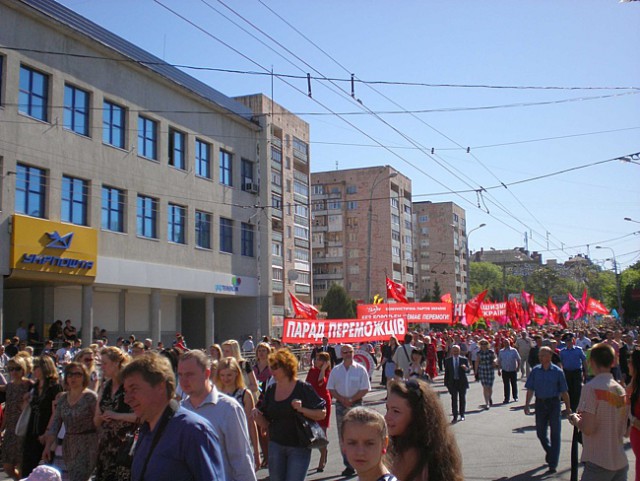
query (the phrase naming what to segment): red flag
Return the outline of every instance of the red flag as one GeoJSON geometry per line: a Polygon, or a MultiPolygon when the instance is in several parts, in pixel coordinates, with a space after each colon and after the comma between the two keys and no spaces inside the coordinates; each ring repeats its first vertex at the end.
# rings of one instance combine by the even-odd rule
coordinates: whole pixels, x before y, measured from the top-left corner
{"type": "Polygon", "coordinates": [[[569,292],[568,295],[569,299],[575,304],[576,312],[574,316],[574,320],[578,319],[587,315],[586,302],[586,288],[583,292],[581,301],[576,300],[569,292]]]}
{"type": "Polygon", "coordinates": [[[521,320],[519,314],[518,306],[519,302],[516,298],[507,301],[507,315],[514,329],[520,329],[522,328],[521,324],[521,320]]]}
{"type": "Polygon", "coordinates": [[[313,305],[304,303],[302,302],[295,296],[290,292],[290,295],[293,308],[296,317],[304,319],[317,319],[318,311],[313,305]]]}
{"type": "Polygon", "coordinates": [[[386,276],[387,297],[393,298],[398,302],[404,303],[408,303],[406,295],[406,290],[405,286],[400,283],[394,281],[386,276]]]}
{"type": "Polygon", "coordinates": [[[475,323],[480,317],[481,308],[481,304],[487,294],[487,290],[485,290],[467,302],[465,309],[465,314],[467,325],[471,325],[475,323]]]}
{"type": "Polygon", "coordinates": [[[447,293],[441,296],[441,301],[446,303],[453,304],[453,302],[452,297],[450,293],[447,293]]]}
{"type": "Polygon", "coordinates": [[[587,305],[587,309],[586,309],[588,313],[602,314],[606,315],[609,314],[609,311],[602,303],[595,299],[589,297],[587,305]]]}

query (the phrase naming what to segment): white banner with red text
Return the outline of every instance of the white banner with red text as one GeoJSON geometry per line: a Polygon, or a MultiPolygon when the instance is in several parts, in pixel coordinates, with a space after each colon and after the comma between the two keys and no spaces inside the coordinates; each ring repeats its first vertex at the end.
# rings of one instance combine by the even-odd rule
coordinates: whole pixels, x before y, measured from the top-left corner
{"type": "Polygon", "coordinates": [[[396,319],[400,318],[404,319],[409,323],[431,323],[452,324],[452,305],[449,303],[382,303],[380,304],[361,304],[357,305],[357,315],[358,319],[367,320],[390,319],[396,319]]]}
{"type": "Polygon", "coordinates": [[[352,343],[376,340],[388,340],[392,335],[398,338],[403,338],[407,331],[407,324],[403,318],[371,320],[351,319],[312,320],[304,319],[295,319],[285,318],[284,322],[282,340],[285,343],[297,344],[302,343],[320,343],[323,337],[327,337],[329,342],[352,343]]]}

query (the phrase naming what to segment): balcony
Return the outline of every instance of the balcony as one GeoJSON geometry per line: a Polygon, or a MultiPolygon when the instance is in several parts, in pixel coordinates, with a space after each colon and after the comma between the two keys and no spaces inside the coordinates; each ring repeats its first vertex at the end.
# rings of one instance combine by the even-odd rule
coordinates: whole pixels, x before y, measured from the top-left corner
{"type": "Polygon", "coordinates": [[[284,306],[276,305],[272,305],[271,311],[273,316],[284,316],[285,314],[285,310],[284,306]]]}
{"type": "Polygon", "coordinates": [[[296,293],[305,294],[310,294],[311,292],[311,287],[308,285],[304,285],[296,284],[295,287],[295,291],[296,293]]]}
{"type": "Polygon", "coordinates": [[[298,150],[294,148],[293,151],[293,156],[295,159],[307,164],[308,160],[308,155],[305,153],[298,150]]]}
{"type": "Polygon", "coordinates": [[[284,292],[284,288],[283,281],[273,280],[272,281],[272,292],[275,293],[282,293],[284,292]]]}
{"type": "Polygon", "coordinates": [[[272,212],[272,216],[277,218],[282,219],[283,217],[283,213],[282,209],[276,208],[277,207],[272,207],[271,212],[272,212]]]}
{"type": "Polygon", "coordinates": [[[283,257],[276,256],[272,256],[272,266],[279,267],[283,267],[284,263],[283,257]]]}
{"type": "Polygon", "coordinates": [[[280,149],[282,149],[282,140],[278,137],[273,136],[271,139],[271,141],[272,145],[280,149]]]}
{"type": "Polygon", "coordinates": [[[341,272],[337,273],[329,273],[317,274],[317,273],[313,275],[314,280],[333,280],[342,279],[345,275],[341,272]]]}

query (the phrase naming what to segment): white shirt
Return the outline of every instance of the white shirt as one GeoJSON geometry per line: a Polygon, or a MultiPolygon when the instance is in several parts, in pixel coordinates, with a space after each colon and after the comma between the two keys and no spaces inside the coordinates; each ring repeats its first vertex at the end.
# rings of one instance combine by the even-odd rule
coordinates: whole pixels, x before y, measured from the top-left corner
{"type": "Polygon", "coordinates": [[[331,370],[327,384],[327,390],[334,390],[339,394],[347,398],[353,397],[358,391],[365,390],[370,391],[371,389],[368,372],[364,366],[354,361],[351,366],[347,370],[343,362],[331,370]]]}
{"type": "Polygon", "coordinates": [[[71,362],[71,356],[70,352],[66,349],[65,348],[61,348],[56,352],[56,356],[59,364],[67,363],[71,362]]]}
{"type": "Polygon", "coordinates": [[[253,352],[254,350],[254,344],[252,340],[248,339],[243,343],[242,350],[244,352],[253,352]]]}
{"type": "Polygon", "coordinates": [[[590,339],[589,340],[586,336],[581,339],[580,338],[576,338],[575,343],[577,346],[584,350],[590,348],[592,343],[590,339]]]}

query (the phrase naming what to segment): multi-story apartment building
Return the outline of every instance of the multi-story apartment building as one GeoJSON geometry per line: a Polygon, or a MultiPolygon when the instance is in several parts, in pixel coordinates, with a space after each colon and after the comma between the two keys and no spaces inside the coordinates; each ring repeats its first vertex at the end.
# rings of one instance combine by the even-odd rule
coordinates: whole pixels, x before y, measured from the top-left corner
{"type": "Polygon", "coordinates": [[[268,284],[271,295],[261,300],[263,310],[270,313],[272,335],[280,335],[285,315],[290,313],[290,298],[287,292],[291,292],[304,302],[311,302],[311,264],[309,186],[310,161],[308,124],[264,95],[254,95],[235,99],[251,108],[267,136],[263,136],[259,147],[263,161],[261,171],[261,187],[268,196],[260,195],[264,208],[257,222],[268,224],[261,241],[268,247],[262,250],[264,257],[260,262],[260,283],[268,284]]]}
{"type": "Polygon", "coordinates": [[[72,319],[88,340],[95,325],[114,335],[126,332],[167,342],[179,330],[193,348],[218,340],[269,333],[273,315],[283,311],[283,287],[274,282],[288,267],[299,274],[293,288],[310,295],[308,210],[303,209],[308,197],[308,127],[298,119],[261,115],[266,99],[260,95],[234,100],[57,3],[47,0],[8,0],[0,3],[0,253],[0,329],[5,337],[14,333],[19,322],[32,323],[46,336],[48,325],[56,319],[72,319]],[[284,159],[273,158],[282,143],[284,159]],[[298,254],[296,245],[307,252],[298,254]]]}
{"type": "Polygon", "coordinates": [[[377,294],[384,296],[386,292],[385,276],[406,285],[408,298],[414,300],[414,275],[411,180],[389,166],[374,167],[311,173],[312,240],[313,260],[313,299],[315,304],[320,304],[333,282],[345,287],[351,297],[358,302],[370,302],[372,297],[377,294]]]}
{"type": "Polygon", "coordinates": [[[413,203],[414,219],[414,232],[416,269],[417,299],[433,296],[436,282],[442,294],[450,293],[454,302],[461,303],[468,299],[468,254],[466,221],[464,209],[452,202],[444,202],[434,203],[427,201],[413,203]]]}

